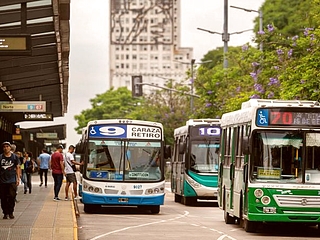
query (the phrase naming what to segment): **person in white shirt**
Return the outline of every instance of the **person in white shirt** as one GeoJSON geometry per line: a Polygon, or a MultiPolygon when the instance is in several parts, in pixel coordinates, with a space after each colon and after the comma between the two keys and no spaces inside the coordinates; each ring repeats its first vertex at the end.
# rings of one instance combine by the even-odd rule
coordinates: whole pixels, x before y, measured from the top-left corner
{"type": "Polygon", "coordinates": [[[77,181],[75,173],[75,165],[82,165],[83,163],[84,162],[80,163],[75,161],[73,153],[75,149],[76,148],[72,145],[70,145],[68,149],[68,151],[65,156],[65,162],[64,160],[65,167],[64,169],[66,178],[65,195],[65,201],[70,200],[68,193],[69,193],[69,188],[72,182],[73,186],[73,190],[75,198],[75,199],[79,199],[82,197],[78,197],[77,190],[77,181]]]}

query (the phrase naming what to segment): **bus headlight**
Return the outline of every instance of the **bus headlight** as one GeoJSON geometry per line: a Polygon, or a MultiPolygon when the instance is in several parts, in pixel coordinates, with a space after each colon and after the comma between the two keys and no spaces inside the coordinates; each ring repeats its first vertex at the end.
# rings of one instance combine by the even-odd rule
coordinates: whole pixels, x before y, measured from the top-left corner
{"type": "Polygon", "coordinates": [[[265,205],[268,205],[269,204],[271,200],[269,196],[264,196],[261,198],[261,202],[265,205]]]}
{"type": "Polygon", "coordinates": [[[95,187],[85,183],[83,186],[83,191],[87,191],[97,193],[102,193],[102,189],[98,187],[95,187]]]}
{"type": "Polygon", "coordinates": [[[257,198],[261,198],[262,197],[264,193],[262,189],[255,189],[254,194],[255,197],[257,198]]]}
{"type": "Polygon", "coordinates": [[[154,187],[156,188],[152,188],[146,189],[146,195],[155,194],[164,193],[164,188],[162,187],[154,187]]]}

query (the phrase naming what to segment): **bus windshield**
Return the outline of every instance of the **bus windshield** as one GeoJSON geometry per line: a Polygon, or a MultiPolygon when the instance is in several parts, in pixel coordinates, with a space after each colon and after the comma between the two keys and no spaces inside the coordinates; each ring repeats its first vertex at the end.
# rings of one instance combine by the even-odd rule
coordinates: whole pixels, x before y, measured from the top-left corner
{"type": "Polygon", "coordinates": [[[298,131],[272,132],[268,131],[259,131],[254,133],[253,138],[253,156],[251,168],[251,180],[261,182],[267,182],[300,183],[304,182],[311,183],[319,183],[320,179],[320,158],[318,157],[320,153],[320,133],[314,133],[298,131]]]}
{"type": "Polygon", "coordinates": [[[190,155],[191,160],[190,169],[193,171],[202,173],[215,172],[215,174],[218,170],[218,158],[219,146],[220,148],[219,142],[213,141],[208,141],[192,141],[191,144],[191,157],[190,155]]]}
{"type": "Polygon", "coordinates": [[[118,181],[157,181],[161,180],[160,158],[161,142],[159,141],[155,142],[147,141],[126,141],[99,139],[95,139],[93,140],[89,140],[88,159],[87,167],[85,173],[87,178],[99,180],[118,181]]]}

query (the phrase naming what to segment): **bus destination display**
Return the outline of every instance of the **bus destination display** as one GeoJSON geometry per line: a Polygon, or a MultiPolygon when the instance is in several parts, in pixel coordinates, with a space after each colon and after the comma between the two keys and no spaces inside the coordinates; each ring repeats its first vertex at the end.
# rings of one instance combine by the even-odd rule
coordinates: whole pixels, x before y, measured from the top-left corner
{"type": "Polygon", "coordinates": [[[212,136],[213,137],[220,136],[221,131],[220,127],[214,126],[196,126],[191,128],[191,136],[194,137],[212,136]]]}
{"type": "Polygon", "coordinates": [[[293,109],[295,110],[289,109],[258,109],[257,112],[256,125],[259,126],[307,126],[320,126],[320,112],[311,112],[308,108],[308,111],[304,111],[301,109],[293,109]]]}

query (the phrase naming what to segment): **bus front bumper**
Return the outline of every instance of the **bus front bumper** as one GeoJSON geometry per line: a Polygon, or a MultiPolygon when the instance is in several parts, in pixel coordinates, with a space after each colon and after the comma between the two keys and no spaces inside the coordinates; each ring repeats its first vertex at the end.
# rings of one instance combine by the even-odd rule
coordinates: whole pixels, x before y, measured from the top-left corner
{"type": "Polygon", "coordinates": [[[129,205],[133,206],[154,205],[163,205],[164,203],[164,196],[165,194],[154,195],[150,196],[126,196],[110,195],[110,196],[95,194],[89,194],[83,191],[82,196],[82,201],[84,204],[111,205],[129,205]]]}

